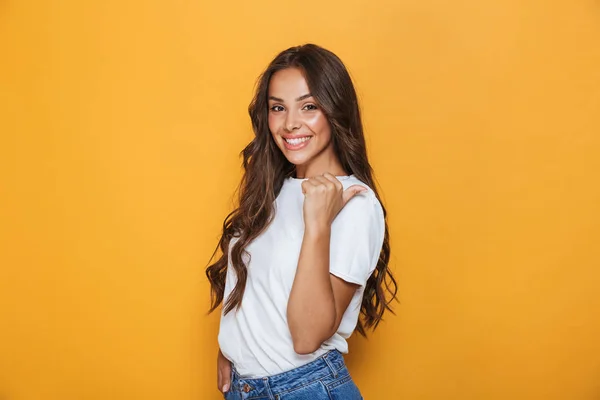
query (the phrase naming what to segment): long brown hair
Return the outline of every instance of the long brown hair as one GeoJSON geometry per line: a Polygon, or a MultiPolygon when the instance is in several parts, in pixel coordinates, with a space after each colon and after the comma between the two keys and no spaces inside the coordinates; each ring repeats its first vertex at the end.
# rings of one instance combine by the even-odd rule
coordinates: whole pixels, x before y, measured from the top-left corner
{"type": "MultiPolygon", "coordinates": [[[[206,273],[211,285],[211,313],[223,302],[228,263],[233,267],[237,276],[237,283],[223,305],[225,314],[240,306],[245,289],[249,255],[244,249],[265,230],[274,215],[274,203],[286,178],[294,174],[294,166],[284,156],[273,140],[268,125],[268,89],[270,80],[274,73],[283,69],[294,67],[302,71],[311,93],[330,123],[334,148],[345,171],[369,186],[381,202],[373,177],[372,169],[368,161],[366,147],[357,96],[350,76],[341,60],[331,52],[312,43],[287,49],[277,55],[258,80],[254,97],[249,106],[249,112],[255,137],[242,151],[244,174],[238,190],[239,206],[225,218],[221,237],[211,261],[219,249],[222,255],[212,264],[207,267],[206,273]],[[238,238],[230,250],[230,240],[238,238]]],[[[366,283],[361,310],[361,317],[356,328],[363,336],[366,328],[376,328],[386,310],[391,310],[390,303],[396,298],[397,284],[388,266],[390,258],[389,232],[386,219],[384,241],[376,269],[366,283]]],[[[388,214],[383,207],[384,217],[388,214]]]]}

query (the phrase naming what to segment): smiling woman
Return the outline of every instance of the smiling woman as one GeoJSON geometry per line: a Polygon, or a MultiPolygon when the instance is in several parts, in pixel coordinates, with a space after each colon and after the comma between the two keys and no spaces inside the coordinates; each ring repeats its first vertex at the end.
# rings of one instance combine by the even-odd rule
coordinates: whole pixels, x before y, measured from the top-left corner
{"type": "Polygon", "coordinates": [[[296,166],[296,176],[301,177],[317,175],[326,171],[341,175],[345,174],[334,149],[331,137],[331,130],[325,114],[317,105],[301,70],[297,68],[288,68],[274,73],[269,84],[269,112],[268,125],[275,142],[288,161],[296,166]],[[309,165],[316,171],[312,174],[305,169],[309,165]],[[336,165],[322,165],[329,162],[336,165]]]}
{"type": "Polygon", "coordinates": [[[348,352],[347,338],[356,330],[365,335],[365,329],[376,327],[396,294],[396,284],[388,268],[390,251],[385,209],[379,199],[368,159],[357,97],[350,76],[340,59],[331,52],[316,45],[309,44],[284,50],[274,59],[260,78],[254,98],[249,108],[255,137],[243,152],[245,173],[240,186],[239,206],[225,220],[219,247],[222,254],[207,270],[213,294],[212,311],[223,303],[219,336],[218,385],[228,399],[362,399],[360,392],[349,375],[342,354],[348,352]]]}

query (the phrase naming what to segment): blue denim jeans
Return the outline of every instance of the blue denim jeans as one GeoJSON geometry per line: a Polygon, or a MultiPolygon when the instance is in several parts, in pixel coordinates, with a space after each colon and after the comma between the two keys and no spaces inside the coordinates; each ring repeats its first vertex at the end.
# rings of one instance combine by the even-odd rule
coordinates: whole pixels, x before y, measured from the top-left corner
{"type": "Polygon", "coordinates": [[[286,372],[268,377],[255,379],[241,377],[233,368],[232,373],[231,388],[225,395],[225,400],[361,400],[362,397],[359,390],[353,381],[345,364],[342,354],[336,350],[332,350],[310,363],[286,372]]]}

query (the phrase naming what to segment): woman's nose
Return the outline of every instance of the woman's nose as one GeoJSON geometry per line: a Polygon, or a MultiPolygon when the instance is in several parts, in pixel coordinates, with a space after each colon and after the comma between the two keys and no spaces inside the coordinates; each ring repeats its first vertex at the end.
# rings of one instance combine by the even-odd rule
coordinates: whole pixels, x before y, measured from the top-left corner
{"type": "Polygon", "coordinates": [[[287,117],[285,123],[285,127],[286,131],[291,132],[295,130],[299,129],[301,124],[295,113],[291,112],[287,114],[287,117]]]}

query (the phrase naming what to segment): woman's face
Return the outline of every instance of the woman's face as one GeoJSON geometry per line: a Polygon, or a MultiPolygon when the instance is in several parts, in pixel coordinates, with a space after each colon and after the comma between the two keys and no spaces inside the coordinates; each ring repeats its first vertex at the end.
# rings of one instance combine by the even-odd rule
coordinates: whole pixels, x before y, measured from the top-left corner
{"type": "Polygon", "coordinates": [[[270,131],[277,145],[289,162],[295,165],[297,177],[303,177],[312,176],[326,172],[339,173],[331,169],[338,169],[339,162],[333,148],[330,125],[325,115],[312,97],[305,79],[301,71],[296,68],[288,68],[274,73],[271,78],[268,90],[268,123],[270,131]]]}

